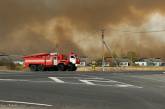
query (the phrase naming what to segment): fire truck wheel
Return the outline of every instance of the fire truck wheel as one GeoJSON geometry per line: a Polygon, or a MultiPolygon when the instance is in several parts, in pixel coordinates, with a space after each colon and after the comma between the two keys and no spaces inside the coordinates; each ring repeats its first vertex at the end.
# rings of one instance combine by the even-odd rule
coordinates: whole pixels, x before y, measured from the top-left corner
{"type": "Polygon", "coordinates": [[[73,70],[74,71],[78,70],[77,69],[76,65],[73,70]]]}
{"type": "Polygon", "coordinates": [[[71,71],[75,71],[75,67],[77,67],[73,64],[71,63],[69,64],[68,65],[68,69],[66,70],[71,71]]]}
{"type": "Polygon", "coordinates": [[[38,65],[37,67],[37,71],[44,71],[44,67],[42,65],[38,65]]]}
{"type": "Polygon", "coordinates": [[[58,71],[58,69],[56,65],[54,68],[53,66],[53,71],[58,71]]]}
{"type": "Polygon", "coordinates": [[[57,67],[59,71],[65,71],[65,65],[63,64],[58,64],[58,66],[57,67]]]}
{"type": "Polygon", "coordinates": [[[30,65],[30,70],[33,71],[37,71],[37,66],[35,65],[30,65]]]}

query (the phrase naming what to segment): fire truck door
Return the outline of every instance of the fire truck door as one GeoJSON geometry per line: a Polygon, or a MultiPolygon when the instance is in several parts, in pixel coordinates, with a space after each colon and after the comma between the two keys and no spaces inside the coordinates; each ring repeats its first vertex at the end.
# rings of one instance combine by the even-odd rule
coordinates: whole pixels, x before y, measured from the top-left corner
{"type": "Polygon", "coordinates": [[[76,57],[75,56],[71,56],[70,58],[70,62],[73,62],[71,63],[76,64],[76,57]]]}
{"type": "Polygon", "coordinates": [[[54,57],[53,63],[54,65],[58,65],[58,62],[57,57],[54,57]]]}

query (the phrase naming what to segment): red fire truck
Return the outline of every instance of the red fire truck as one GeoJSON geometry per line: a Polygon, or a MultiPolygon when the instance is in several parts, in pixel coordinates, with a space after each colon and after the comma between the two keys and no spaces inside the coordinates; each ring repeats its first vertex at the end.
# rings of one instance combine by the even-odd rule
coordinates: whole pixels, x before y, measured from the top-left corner
{"type": "Polygon", "coordinates": [[[24,57],[24,67],[26,68],[30,68],[31,71],[46,71],[44,70],[49,71],[76,71],[77,69],[77,65],[80,64],[80,60],[75,53],[72,52],[67,55],[67,56],[63,54],[57,53],[41,53],[28,56],[24,56],[23,59],[24,57]]]}

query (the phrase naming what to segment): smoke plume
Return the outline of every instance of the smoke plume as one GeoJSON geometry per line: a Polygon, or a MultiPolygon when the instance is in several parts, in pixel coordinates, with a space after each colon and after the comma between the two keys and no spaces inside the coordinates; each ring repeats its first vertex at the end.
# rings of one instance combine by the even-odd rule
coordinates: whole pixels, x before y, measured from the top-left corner
{"type": "Polygon", "coordinates": [[[119,54],[125,53],[128,51],[136,51],[140,56],[157,57],[163,57],[165,54],[163,51],[165,47],[164,41],[162,41],[160,37],[155,37],[151,34],[146,34],[122,33],[118,33],[118,31],[114,31],[108,27],[113,27],[117,28],[124,24],[131,25],[130,27],[142,28],[142,25],[146,23],[150,19],[151,15],[155,13],[159,13],[164,17],[165,7],[164,8],[165,0],[0,0],[0,51],[2,52],[22,54],[27,54],[39,52],[52,51],[59,49],[77,50],[81,54],[92,56],[100,56],[101,52],[101,43],[99,35],[99,30],[102,28],[106,28],[106,42],[112,46],[113,51],[119,54]]]}

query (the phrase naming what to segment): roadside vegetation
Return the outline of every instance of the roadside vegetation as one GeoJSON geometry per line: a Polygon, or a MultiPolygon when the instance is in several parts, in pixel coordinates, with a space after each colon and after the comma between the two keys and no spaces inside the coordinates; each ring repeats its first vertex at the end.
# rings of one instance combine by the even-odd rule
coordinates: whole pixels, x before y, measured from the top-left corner
{"type": "Polygon", "coordinates": [[[0,62],[0,70],[19,70],[17,71],[23,70],[23,65],[18,64],[14,64],[12,60],[8,59],[1,59],[0,62]]]}

